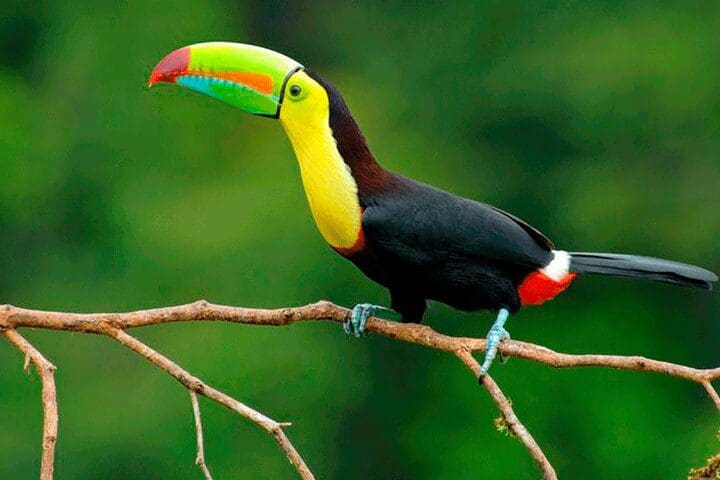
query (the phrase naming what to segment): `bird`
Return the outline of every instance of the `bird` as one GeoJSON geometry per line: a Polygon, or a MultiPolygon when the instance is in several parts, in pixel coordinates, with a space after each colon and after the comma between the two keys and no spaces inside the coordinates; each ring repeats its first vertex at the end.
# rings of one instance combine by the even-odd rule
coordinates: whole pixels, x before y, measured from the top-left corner
{"type": "Polygon", "coordinates": [[[214,98],[248,113],[279,120],[286,133],[296,156],[309,207],[322,237],[338,254],[354,263],[368,278],[388,289],[391,307],[359,302],[344,321],[344,332],[361,337],[370,315],[421,323],[429,301],[438,301],[461,311],[495,311],[497,317],[486,335],[486,351],[479,378],[487,374],[502,341],[510,338],[505,322],[523,307],[543,304],[567,289],[580,273],[633,277],[711,290],[718,277],[709,270],[678,262],[644,256],[610,253],[574,252],[558,249],[548,237],[517,216],[485,203],[464,198],[387,170],[377,162],[339,90],[322,76],[283,54],[259,46],[229,42],[205,42],[182,47],[164,56],[150,73],[149,86],[161,83],[178,85],[214,98]]]}

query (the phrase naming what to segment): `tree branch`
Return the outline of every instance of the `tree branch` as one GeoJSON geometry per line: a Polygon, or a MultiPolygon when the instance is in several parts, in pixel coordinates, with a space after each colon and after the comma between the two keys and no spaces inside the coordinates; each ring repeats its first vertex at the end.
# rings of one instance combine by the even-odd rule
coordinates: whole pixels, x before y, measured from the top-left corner
{"type": "MultiPolygon", "coordinates": [[[[500,411],[505,424],[510,432],[519,439],[528,450],[540,469],[544,479],[549,480],[557,480],[556,472],[545,455],[528,430],[521,422],[513,410],[509,400],[488,373],[480,378],[480,382],[490,395],[498,407],[500,411]]],[[[475,359],[469,351],[465,350],[458,350],[455,354],[468,368],[478,379],[482,365],[475,359]]]]}
{"type": "Polygon", "coordinates": [[[314,480],[313,475],[282,429],[291,425],[287,423],[280,423],[251,408],[226,394],[208,385],[175,363],[124,331],[113,327],[107,327],[104,333],[140,355],[172,376],[190,391],[204,396],[220,404],[253,422],[272,435],[300,476],[305,480],[314,480]]]}
{"type": "Polygon", "coordinates": [[[28,371],[29,363],[32,363],[41,379],[42,387],[42,399],[44,416],[41,464],[40,475],[40,480],[52,480],[54,472],[54,454],[58,428],[58,413],[54,375],[56,367],[49,361],[31,344],[14,329],[1,331],[3,336],[25,354],[24,370],[28,371]]]}
{"type": "MultiPolygon", "coordinates": [[[[198,321],[219,321],[258,325],[283,326],[303,321],[316,321],[323,320],[343,322],[349,310],[326,301],[300,307],[270,310],[233,307],[211,304],[202,300],[191,304],[125,313],[107,313],[85,314],[52,312],[24,309],[8,305],[0,306],[0,330],[5,330],[5,336],[16,329],[26,327],[91,333],[109,336],[148,360],[178,380],[190,392],[195,414],[198,449],[198,462],[206,478],[210,478],[204,462],[201,422],[195,394],[201,394],[252,421],[272,435],[303,479],[313,478],[312,473],[285,434],[283,428],[289,424],[279,423],[210,386],[124,331],[130,328],[177,322],[198,321]]],[[[498,350],[507,357],[516,357],[559,368],[584,367],[606,367],[618,369],[658,373],[690,380],[702,386],[720,411],[720,397],[711,382],[720,378],[720,368],[700,369],[638,356],[600,355],[591,354],[579,355],[556,352],[543,346],[512,340],[504,340],[498,350]]],[[[479,365],[472,353],[485,351],[485,339],[445,336],[424,325],[397,323],[371,317],[365,326],[368,332],[450,353],[461,361],[478,377],[479,365]]],[[[517,417],[509,401],[492,378],[486,375],[481,382],[500,410],[505,425],[525,446],[537,464],[545,479],[557,479],[556,473],[536,441],[517,417]]]]}

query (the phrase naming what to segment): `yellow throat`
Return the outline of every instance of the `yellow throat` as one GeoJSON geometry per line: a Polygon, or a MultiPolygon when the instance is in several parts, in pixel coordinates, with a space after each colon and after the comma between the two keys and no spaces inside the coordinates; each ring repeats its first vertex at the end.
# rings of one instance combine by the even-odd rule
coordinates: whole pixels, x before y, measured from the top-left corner
{"type": "Polygon", "coordinates": [[[304,187],[311,211],[320,233],[332,247],[340,249],[350,249],[356,245],[361,235],[361,212],[355,180],[339,152],[329,124],[329,102],[327,94],[323,88],[303,71],[299,71],[290,78],[288,84],[299,85],[303,88],[299,98],[289,98],[286,94],[279,118],[291,142],[299,164],[304,187]]]}

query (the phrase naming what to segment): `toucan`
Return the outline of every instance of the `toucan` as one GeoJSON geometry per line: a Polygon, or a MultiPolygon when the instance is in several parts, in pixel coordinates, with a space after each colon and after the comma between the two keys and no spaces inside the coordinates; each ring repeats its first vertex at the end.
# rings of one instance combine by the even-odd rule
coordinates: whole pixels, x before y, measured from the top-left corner
{"type": "Polygon", "coordinates": [[[496,320],[487,334],[486,353],[480,376],[485,375],[497,353],[499,343],[510,336],[504,326],[509,316],[525,306],[543,304],[568,288],[578,274],[598,274],[641,278],[710,290],[719,277],[704,268],[662,259],[627,254],[570,252],[558,249],[544,234],[521,219],[494,206],[461,197],[386,170],[376,161],[339,91],[324,78],[285,55],[258,46],[226,42],[192,44],[169,53],[154,67],[148,85],[159,83],[176,84],[201,93],[255,115],[279,119],[294,149],[311,213],[322,236],[332,249],[355,264],[367,277],[390,290],[390,308],[366,303],[356,304],[344,325],[346,333],[361,337],[368,316],[398,316],[402,321],[421,323],[429,299],[466,311],[497,311],[496,320]]]}

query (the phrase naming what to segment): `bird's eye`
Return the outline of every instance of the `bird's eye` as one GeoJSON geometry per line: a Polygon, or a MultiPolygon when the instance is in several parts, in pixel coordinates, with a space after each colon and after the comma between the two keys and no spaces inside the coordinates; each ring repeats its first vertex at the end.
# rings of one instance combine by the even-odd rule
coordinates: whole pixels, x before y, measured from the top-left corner
{"type": "Polygon", "coordinates": [[[299,85],[295,84],[290,86],[289,92],[292,97],[298,97],[302,92],[302,87],[299,85]]]}

